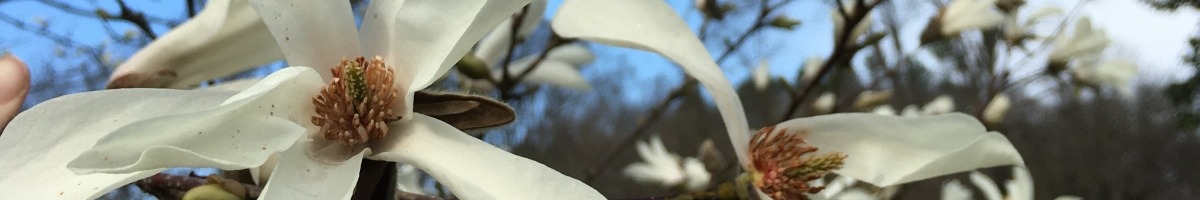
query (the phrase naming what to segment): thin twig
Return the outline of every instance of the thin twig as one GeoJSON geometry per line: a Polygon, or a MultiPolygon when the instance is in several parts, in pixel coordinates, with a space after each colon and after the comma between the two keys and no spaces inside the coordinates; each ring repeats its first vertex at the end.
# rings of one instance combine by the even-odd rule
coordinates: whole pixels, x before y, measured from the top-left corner
{"type": "MultiPolygon", "coordinates": [[[[792,95],[792,99],[785,113],[778,122],[782,122],[790,119],[803,101],[812,90],[816,88],[817,83],[827,75],[834,66],[841,66],[841,64],[848,63],[856,52],[854,50],[856,45],[848,45],[858,38],[851,38],[854,27],[858,25],[872,9],[887,0],[880,0],[868,5],[862,0],[858,0],[855,11],[852,16],[842,15],[843,18],[846,23],[841,27],[841,31],[837,41],[835,41],[834,50],[830,57],[824,62],[818,71],[816,77],[806,81],[804,86],[800,93],[792,95]]],[[[838,2],[839,12],[842,6],[840,0],[834,0],[838,2]]]]}

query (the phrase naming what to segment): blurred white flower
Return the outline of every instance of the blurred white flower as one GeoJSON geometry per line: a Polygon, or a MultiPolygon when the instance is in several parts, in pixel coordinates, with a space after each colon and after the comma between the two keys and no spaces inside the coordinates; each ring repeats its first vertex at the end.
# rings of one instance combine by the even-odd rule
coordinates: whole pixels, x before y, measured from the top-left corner
{"type": "Polygon", "coordinates": [[[947,113],[954,112],[955,106],[954,101],[952,97],[948,95],[939,95],[933,100],[927,104],[922,108],[922,113],[925,115],[934,115],[943,114],[947,113]]]}
{"type": "Polygon", "coordinates": [[[768,61],[764,59],[765,60],[760,60],[758,67],[754,70],[752,79],[756,90],[761,91],[765,91],[768,87],[771,79],[770,74],[768,61]]]}
{"type": "Polygon", "coordinates": [[[705,168],[703,163],[695,158],[690,158],[682,159],[677,155],[668,152],[662,142],[659,136],[655,135],[645,142],[639,142],[636,147],[643,162],[634,163],[628,166],[624,170],[624,174],[628,177],[640,182],[645,182],[657,184],[664,187],[682,187],[690,191],[696,191],[704,189],[708,185],[711,176],[705,168]]]}
{"type": "Polygon", "coordinates": [[[983,121],[987,124],[992,125],[996,125],[1004,121],[1005,117],[1007,113],[1010,108],[1011,103],[1009,97],[1005,94],[1001,93],[996,95],[987,106],[984,111],[983,116],[983,121]]]}
{"type": "Polygon", "coordinates": [[[835,95],[830,92],[826,92],[813,101],[813,105],[812,103],[812,108],[815,114],[826,114],[832,111],[835,106],[836,102],[835,95]]]}
{"type": "Polygon", "coordinates": [[[1043,18],[1050,16],[1059,15],[1063,14],[1062,9],[1052,6],[1047,6],[1037,10],[1027,16],[1023,23],[1019,23],[1018,15],[1008,15],[1005,20],[1005,26],[1004,33],[1007,40],[1011,43],[1017,45],[1021,45],[1025,40],[1040,37],[1032,32],[1035,25],[1043,18]]]}
{"type": "Polygon", "coordinates": [[[902,110],[900,116],[908,118],[912,118],[919,117],[924,115],[921,110],[917,106],[913,105],[906,105],[902,110]]]}
{"type": "Polygon", "coordinates": [[[1066,63],[1072,58],[1083,56],[1084,57],[1097,57],[1107,46],[1111,42],[1104,29],[1097,28],[1093,28],[1090,20],[1087,16],[1079,18],[1075,24],[1075,29],[1073,35],[1069,37],[1065,33],[1060,33],[1053,43],[1053,49],[1049,59],[1053,63],[1066,63]]]}
{"type": "Polygon", "coordinates": [[[0,133],[4,130],[6,126],[18,113],[27,95],[31,85],[30,73],[27,65],[21,60],[15,56],[7,53],[0,57],[0,133]]]}
{"type": "Polygon", "coordinates": [[[972,200],[972,194],[970,190],[963,185],[960,181],[956,180],[951,180],[943,184],[942,191],[942,200],[972,200]]]}
{"type": "Polygon", "coordinates": [[[970,181],[974,184],[983,192],[985,199],[990,200],[1033,200],[1033,188],[1034,190],[1033,180],[1027,168],[1016,166],[1013,169],[1013,179],[1006,182],[1006,186],[1005,188],[1007,196],[1001,195],[999,187],[987,176],[977,171],[974,171],[969,174],[970,181]]]}
{"type": "Polygon", "coordinates": [[[891,98],[892,94],[891,90],[876,91],[872,90],[867,90],[860,93],[855,102],[854,106],[856,109],[863,110],[874,107],[881,104],[885,103],[891,98]]]}
{"type": "MultiPolygon", "coordinates": [[[[547,84],[581,90],[590,90],[591,86],[583,77],[577,69],[594,60],[594,56],[586,46],[581,44],[568,44],[551,50],[546,57],[523,81],[547,84]]],[[[508,54],[509,46],[513,45],[510,37],[512,33],[512,19],[504,21],[480,41],[473,54],[482,60],[492,69],[499,69],[508,54]]],[[[540,54],[536,54],[512,60],[509,64],[509,74],[515,76],[532,66],[540,54]]],[[[502,75],[500,70],[492,70],[492,79],[499,80],[502,75]]],[[[522,24],[521,31],[526,27],[530,27],[532,25],[522,24]]],[[[531,5],[530,9],[534,9],[531,5]]]]}
{"type": "Polygon", "coordinates": [[[809,81],[816,77],[817,74],[820,70],[824,61],[824,59],[820,57],[812,57],[805,61],[803,72],[802,80],[809,81]]]}
{"type": "Polygon", "coordinates": [[[873,115],[874,114],[884,115],[893,116],[898,116],[896,110],[889,105],[881,105],[876,107],[872,110],[873,115]]]}
{"type": "Polygon", "coordinates": [[[1132,87],[1129,82],[1133,77],[1137,75],[1137,65],[1131,62],[1122,60],[1113,60],[1097,64],[1091,64],[1092,62],[1085,62],[1080,66],[1072,68],[1072,75],[1079,81],[1089,85],[1098,86],[1107,86],[1115,88],[1122,94],[1128,95],[1132,94],[1132,87]]]}
{"type": "MultiPolygon", "coordinates": [[[[851,42],[856,42],[859,38],[864,36],[871,26],[873,19],[873,13],[868,13],[852,30],[851,34],[849,36],[851,42]]],[[[846,22],[841,13],[834,7],[830,12],[830,17],[834,25],[833,37],[836,41],[841,36],[846,22]]],[[[858,1],[851,0],[843,3],[843,7],[846,11],[846,15],[852,16],[859,12],[855,10],[858,1]]],[[[845,0],[838,0],[843,1],[845,0]]]]}
{"type": "Polygon", "coordinates": [[[954,36],[965,31],[977,29],[984,29],[1000,25],[1003,21],[1005,16],[994,8],[996,0],[954,0],[940,13],[937,19],[940,20],[940,33],[944,36],[954,36]]]}

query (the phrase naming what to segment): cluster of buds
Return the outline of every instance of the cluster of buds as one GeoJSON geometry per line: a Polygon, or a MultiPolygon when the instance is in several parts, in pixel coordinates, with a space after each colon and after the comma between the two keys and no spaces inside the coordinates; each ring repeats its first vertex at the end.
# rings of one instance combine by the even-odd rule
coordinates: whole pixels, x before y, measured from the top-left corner
{"type": "Polygon", "coordinates": [[[369,60],[361,56],[351,60],[343,58],[339,65],[331,69],[334,78],[330,84],[324,87],[319,95],[312,99],[317,114],[311,118],[313,124],[321,127],[321,132],[325,139],[337,141],[342,144],[351,145],[362,144],[374,139],[380,139],[387,135],[388,129],[387,123],[400,119],[392,111],[392,104],[399,94],[393,85],[394,74],[392,69],[386,67],[381,58],[377,56],[369,60]]]}
{"type": "Polygon", "coordinates": [[[786,134],[786,129],[776,132],[774,127],[765,127],[757,132],[750,141],[749,151],[753,167],[750,171],[755,186],[773,199],[808,199],[807,195],[819,192],[825,187],[821,186],[809,186],[808,182],[822,178],[833,170],[839,169],[843,166],[846,155],[839,153],[832,153],[821,155],[807,155],[819,149],[807,144],[804,139],[797,137],[804,134],[786,134]]]}

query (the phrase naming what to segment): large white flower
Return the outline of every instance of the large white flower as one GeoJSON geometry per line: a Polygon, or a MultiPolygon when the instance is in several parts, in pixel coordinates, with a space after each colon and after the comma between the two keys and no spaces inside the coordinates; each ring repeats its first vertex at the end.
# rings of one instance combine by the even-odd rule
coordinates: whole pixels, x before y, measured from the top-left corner
{"type": "Polygon", "coordinates": [[[940,31],[943,36],[953,36],[968,30],[990,28],[1001,24],[1005,16],[994,8],[996,0],[954,0],[941,12],[937,19],[940,19],[940,31]]]}
{"type": "Polygon", "coordinates": [[[30,88],[30,74],[27,65],[18,58],[12,55],[3,55],[0,59],[0,131],[2,131],[9,121],[15,117],[20,109],[30,88]]]}
{"type": "Polygon", "coordinates": [[[90,199],[121,185],[150,175],[168,167],[213,167],[230,170],[257,167],[279,152],[279,162],[261,196],[265,199],[348,199],[357,181],[360,165],[364,158],[407,163],[422,169],[464,199],[510,199],[603,198],[599,193],[580,182],[533,161],[516,156],[474,138],[437,119],[412,112],[413,94],[447,71],[485,32],[530,1],[449,2],[433,0],[375,1],[369,6],[360,30],[356,30],[348,1],[305,1],[258,1],[252,2],[291,65],[296,66],[277,71],[241,93],[218,90],[181,91],[154,89],[111,90],[70,95],[47,101],[19,115],[0,140],[0,145],[12,148],[1,153],[0,194],[19,199],[90,199]],[[346,96],[313,97],[333,90],[347,90],[346,96]],[[338,121],[346,113],[354,114],[357,123],[338,121]],[[345,83],[348,87],[323,87],[329,81],[345,83]],[[352,99],[358,107],[332,103],[352,99]],[[330,73],[329,67],[343,66],[342,73],[330,73]],[[348,60],[357,56],[379,58],[348,60]]]}
{"type": "Polygon", "coordinates": [[[649,141],[638,143],[636,148],[643,161],[629,165],[624,170],[625,175],[641,182],[648,182],[658,184],[665,187],[676,187],[681,186],[684,188],[692,191],[704,189],[709,183],[711,176],[705,168],[704,164],[698,158],[683,158],[667,151],[660,138],[656,135],[651,137],[649,141]]]}
{"type": "Polygon", "coordinates": [[[1137,75],[1137,67],[1134,63],[1122,60],[1113,60],[1097,64],[1093,61],[1082,62],[1082,66],[1073,67],[1071,73],[1077,80],[1086,84],[1097,86],[1108,86],[1116,88],[1122,94],[1128,95],[1132,93],[1132,88],[1129,83],[1132,78],[1137,75]]]}
{"type": "MultiPolygon", "coordinates": [[[[912,119],[868,114],[835,114],[790,120],[775,126],[774,131],[778,135],[798,135],[823,152],[840,152],[846,154],[845,167],[833,172],[883,187],[981,167],[1004,165],[1025,165],[1015,149],[1000,133],[989,133],[975,118],[960,114],[949,114],[912,119]]],[[[713,97],[725,123],[730,139],[743,169],[756,170],[749,155],[751,142],[742,106],[728,81],[700,42],[673,9],[661,1],[621,0],[569,0],[564,2],[553,22],[553,28],[564,37],[582,39],[612,45],[642,49],[658,53],[679,64],[685,71],[703,84],[713,97]]]]}
{"type": "Polygon", "coordinates": [[[267,27],[249,5],[249,0],[211,0],[196,16],[146,46],[116,68],[108,84],[108,88],[153,87],[186,88],[194,86],[206,80],[229,75],[250,68],[283,58],[283,53],[273,41],[267,27]]]}
{"type": "Polygon", "coordinates": [[[1071,58],[1080,57],[1090,58],[1098,56],[1106,48],[1110,41],[1106,33],[1103,29],[1093,28],[1091,21],[1088,17],[1081,17],[1075,24],[1075,29],[1073,35],[1068,38],[1067,34],[1063,33],[1058,36],[1053,43],[1053,50],[1049,58],[1051,62],[1062,63],[1067,63],[1071,58]]]}

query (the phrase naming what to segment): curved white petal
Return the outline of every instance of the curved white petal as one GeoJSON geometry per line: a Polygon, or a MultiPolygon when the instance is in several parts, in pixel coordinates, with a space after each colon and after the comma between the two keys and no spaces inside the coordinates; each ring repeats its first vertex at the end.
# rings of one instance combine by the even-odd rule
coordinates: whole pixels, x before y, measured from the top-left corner
{"type": "Polygon", "coordinates": [[[18,58],[11,55],[5,55],[0,60],[0,131],[2,131],[8,122],[16,116],[30,88],[30,74],[27,65],[18,58]]]}
{"type": "Polygon", "coordinates": [[[316,94],[323,82],[312,69],[303,67],[291,67],[273,73],[254,86],[229,98],[221,106],[192,112],[151,118],[131,123],[115,129],[108,135],[102,138],[90,149],[68,164],[68,168],[79,173],[123,173],[169,167],[213,167],[230,170],[251,168],[263,164],[270,155],[287,149],[298,139],[314,128],[309,121],[312,111],[310,97],[316,94]]]}
{"type": "Polygon", "coordinates": [[[306,149],[310,145],[297,142],[293,148],[288,149],[281,154],[279,162],[271,175],[271,179],[264,188],[260,197],[262,199],[313,200],[350,199],[357,183],[362,160],[366,151],[361,151],[343,162],[335,163],[324,162],[311,157],[306,149]]]}
{"type": "MultiPolygon", "coordinates": [[[[397,40],[402,39],[403,35],[396,35],[396,29],[400,28],[397,20],[401,10],[404,6],[405,0],[385,0],[381,1],[371,1],[363,16],[361,25],[358,33],[362,50],[363,56],[382,56],[389,57],[387,52],[392,52],[391,48],[395,47],[391,44],[397,40]]],[[[398,73],[403,72],[405,68],[397,65],[395,63],[387,62],[388,66],[397,70],[398,73]]]]}
{"type": "Polygon", "coordinates": [[[547,6],[547,0],[532,0],[528,5],[528,7],[522,17],[522,24],[518,31],[518,37],[525,38],[532,34],[541,23],[547,6]]]}
{"type": "Polygon", "coordinates": [[[497,25],[494,30],[480,40],[474,55],[484,61],[490,66],[498,66],[504,61],[504,57],[508,55],[508,51],[512,43],[511,37],[512,35],[512,19],[506,20],[497,25]]]}
{"type": "Polygon", "coordinates": [[[204,9],[193,18],[144,47],[115,69],[109,83],[110,87],[159,87],[182,88],[193,86],[207,80],[228,75],[283,58],[283,53],[261,19],[249,5],[249,0],[211,0],[205,5],[204,9]]]}
{"type": "Polygon", "coordinates": [[[1009,97],[1005,94],[1001,93],[996,95],[987,106],[984,110],[982,118],[984,122],[990,125],[995,125],[1003,122],[1006,115],[1011,105],[1009,97]]]}
{"type": "MultiPolygon", "coordinates": [[[[690,75],[698,80],[712,95],[722,116],[729,135],[735,149],[746,149],[749,141],[748,128],[744,111],[734,89],[700,41],[674,10],[663,1],[628,0],[574,0],[563,3],[553,20],[552,27],[555,32],[566,38],[577,38],[612,45],[646,50],[658,53],[676,62],[690,75]]],[[[738,151],[737,155],[744,167],[750,162],[744,151],[738,151]]]]}
{"type": "Polygon", "coordinates": [[[1004,22],[1005,16],[993,8],[996,0],[954,0],[947,7],[940,19],[942,20],[941,34],[948,36],[952,36],[964,31],[976,29],[984,29],[999,25],[1004,22]]]}
{"type": "MultiPolygon", "coordinates": [[[[575,67],[570,64],[556,60],[545,59],[526,77],[525,81],[536,83],[541,83],[570,88],[578,90],[591,91],[591,86],[575,67]]],[[[511,64],[509,70],[510,74],[518,74],[528,68],[536,58],[531,56],[511,64]]]]}
{"type": "Polygon", "coordinates": [[[305,66],[314,68],[324,80],[331,80],[331,73],[328,69],[334,67],[344,58],[350,58],[362,55],[355,23],[349,2],[345,1],[313,0],[253,0],[252,5],[254,9],[266,24],[276,42],[283,52],[290,66],[305,66]]]}
{"type": "Polygon", "coordinates": [[[399,76],[395,79],[397,85],[408,86],[412,91],[426,87],[443,74],[489,31],[502,21],[509,18],[531,0],[456,1],[430,0],[407,0],[396,14],[393,24],[394,28],[390,29],[392,35],[389,52],[367,52],[365,53],[383,55],[385,62],[398,67],[399,76]]]}
{"type": "Polygon", "coordinates": [[[1131,62],[1120,60],[1114,60],[1095,65],[1089,65],[1072,68],[1073,75],[1078,79],[1083,82],[1096,85],[1103,85],[1113,87],[1123,94],[1127,95],[1132,93],[1132,89],[1128,82],[1137,74],[1137,66],[1131,62]]]}
{"type": "Polygon", "coordinates": [[[954,111],[955,104],[951,96],[947,95],[939,95],[933,100],[924,106],[922,109],[924,115],[935,115],[940,114],[949,113],[954,111]]]}
{"type": "Polygon", "coordinates": [[[841,152],[848,155],[843,169],[834,172],[878,186],[883,187],[979,168],[1003,165],[1024,165],[1021,156],[1002,134],[986,131],[982,125],[972,117],[958,113],[914,118],[908,118],[858,113],[844,113],[789,120],[778,125],[775,130],[802,135],[811,145],[820,148],[820,152],[841,152]]]}
{"type": "Polygon", "coordinates": [[[514,155],[477,139],[445,123],[433,118],[415,113],[411,119],[390,124],[392,129],[387,136],[379,142],[373,142],[371,149],[376,153],[367,157],[373,159],[407,163],[418,167],[449,188],[458,197],[464,199],[604,199],[602,195],[582,182],[562,174],[538,162],[514,155]]]}
{"type": "Polygon", "coordinates": [[[1034,200],[1034,190],[1033,179],[1028,169],[1021,167],[1013,167],[1013,179],[1008,181],[1006,187],[1008,191],[1008,200],[1034,200]]]}
{"type": "Polygon", "coordinates": [[[0,135],[0,145],[5,148],[0,154],[0,194],[0,199],[94,199],[113,189],[161,171],[155,170],[118,174],[98,174],[78,175],[67,169],[67,163],[81,154],[107,133],[131,123],[148,119],[211,108],[234,93],[225,91],[187,91],[156,89],[122,89],[80,93],[63,96],[43,102],[19,114],[0,135]]]}
{"type": "Polygon", "coordinates": [[[556,47],[550,51],[546,59],[552,60],[556,60],[570,64],[575,67],[579,68],[586,64],[595,60],[595,56],[587,46],[587,45],[580,43],[574,43],[556,47]]]}
{"type": "Polygon", "coordinates": [[[1003,198],[1000,193],[999,188],[989,177],[977,171],[972,171],[969,175],[970,180],[974,184],[980,189],[984,196],[988,200],[1002,200],[1003,198]]]}
{"type": "Polygon", "coordinates": [[[769,67],[767,60],[760,60],[758,67],[753,71],[753,76],[752,78],[754,86],[756,90],[761,91],[766,90],[770,80],[769,67]]]}
{"type": "Polygon", "coordinates": [[[943,184],[942,191],[942,200],[972,200],[972,192],[967,188],[958,180],[951,180],[943,184]]]}

